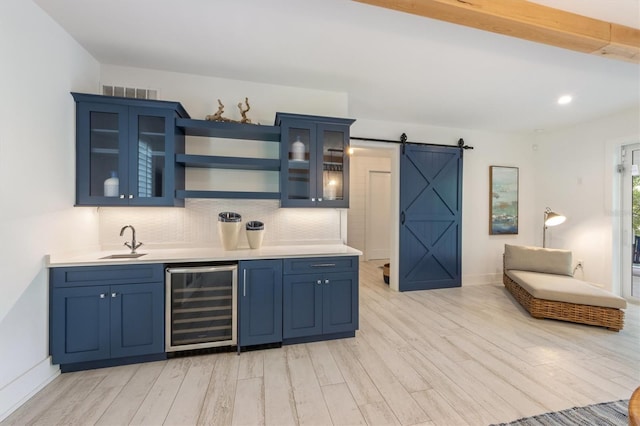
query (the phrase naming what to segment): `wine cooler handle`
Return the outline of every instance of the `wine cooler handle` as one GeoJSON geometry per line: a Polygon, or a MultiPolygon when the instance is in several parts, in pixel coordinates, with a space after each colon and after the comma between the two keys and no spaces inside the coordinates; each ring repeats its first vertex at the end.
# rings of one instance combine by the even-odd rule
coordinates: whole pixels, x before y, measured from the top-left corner
{"type": "Polygon", "coordinates": [[[246,269],[247,268],[243,269],[243,297],[246,297],[246,277],[247,273],[246,269]]]}

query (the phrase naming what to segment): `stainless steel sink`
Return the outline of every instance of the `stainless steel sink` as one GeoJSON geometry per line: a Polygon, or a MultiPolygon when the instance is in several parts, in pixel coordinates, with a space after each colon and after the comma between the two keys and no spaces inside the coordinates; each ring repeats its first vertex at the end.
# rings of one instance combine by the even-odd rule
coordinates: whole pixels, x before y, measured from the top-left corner
{"type": "Polygon", "coordinates": [[[148,253],[138,253],[134,254],[129,253],[125,254],[114,254],[100,258],[101,259],[131,259],[138,258],[147,254],[148,253]]]}

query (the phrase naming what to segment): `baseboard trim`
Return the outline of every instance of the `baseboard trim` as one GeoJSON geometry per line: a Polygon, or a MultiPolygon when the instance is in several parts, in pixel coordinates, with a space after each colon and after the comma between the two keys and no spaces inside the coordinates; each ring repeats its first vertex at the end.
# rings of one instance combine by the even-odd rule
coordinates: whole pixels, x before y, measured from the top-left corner
{"type": "Polygon", "coordinates": [[[23,404],[60,374],[59,366],[51,364],[51,357],[47,357],[4,387],[0,389],[0,422],[5,419],[23,404]]]}
{"type": "Polygon", "coordinates": [[[486,274],[463,275],[462,280],[462,287],[470,286],[492,284],[502,284],[502,271],[498,272],[500,273],[486,274]]]}

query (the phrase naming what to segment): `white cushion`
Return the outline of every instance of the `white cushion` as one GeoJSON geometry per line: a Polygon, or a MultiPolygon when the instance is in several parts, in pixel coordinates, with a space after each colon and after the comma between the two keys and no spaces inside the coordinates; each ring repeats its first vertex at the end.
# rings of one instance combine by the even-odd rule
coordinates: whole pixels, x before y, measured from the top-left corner
{"type": "Polygon", "coordinates": [[[564,275],[551,274],[517,270],[507,270],[506,274],[514,281],[535,298],[547,300],[595,306],[623,309],[627,307],[626,300],[600,288],[586,282],[564,275]]]}
{"type": "Polygon", "coordinates": [[[551,249],[536,247],[520,246],[505,244],[504,257],[505,269],[510,270],[520,270],[572,276],[572,253],[568,250],[551,249]]]}

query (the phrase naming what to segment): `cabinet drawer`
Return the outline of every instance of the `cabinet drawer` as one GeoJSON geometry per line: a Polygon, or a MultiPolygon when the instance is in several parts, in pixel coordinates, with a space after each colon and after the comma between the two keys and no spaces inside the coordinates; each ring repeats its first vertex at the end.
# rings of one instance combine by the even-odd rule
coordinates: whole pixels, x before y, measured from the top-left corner
{"type": "Polygon", "coordinates": [[[77,267],[53,268],[50,271],[50,283],[54,288],[65,287],[87,286],[157,282],[164,282],[164,277],[163,264],[145,264],[143,265],[120,265],[77,267]]]}
{"type": "Polygon", "coordinates": [[[284,274],[298,274],[319,273],[342,272],[357,270],[358,266],[358,257],[354,256],[346,256],[344,257],[328,257],[306,258],[300,258],[284,259],[284,274]]]}

